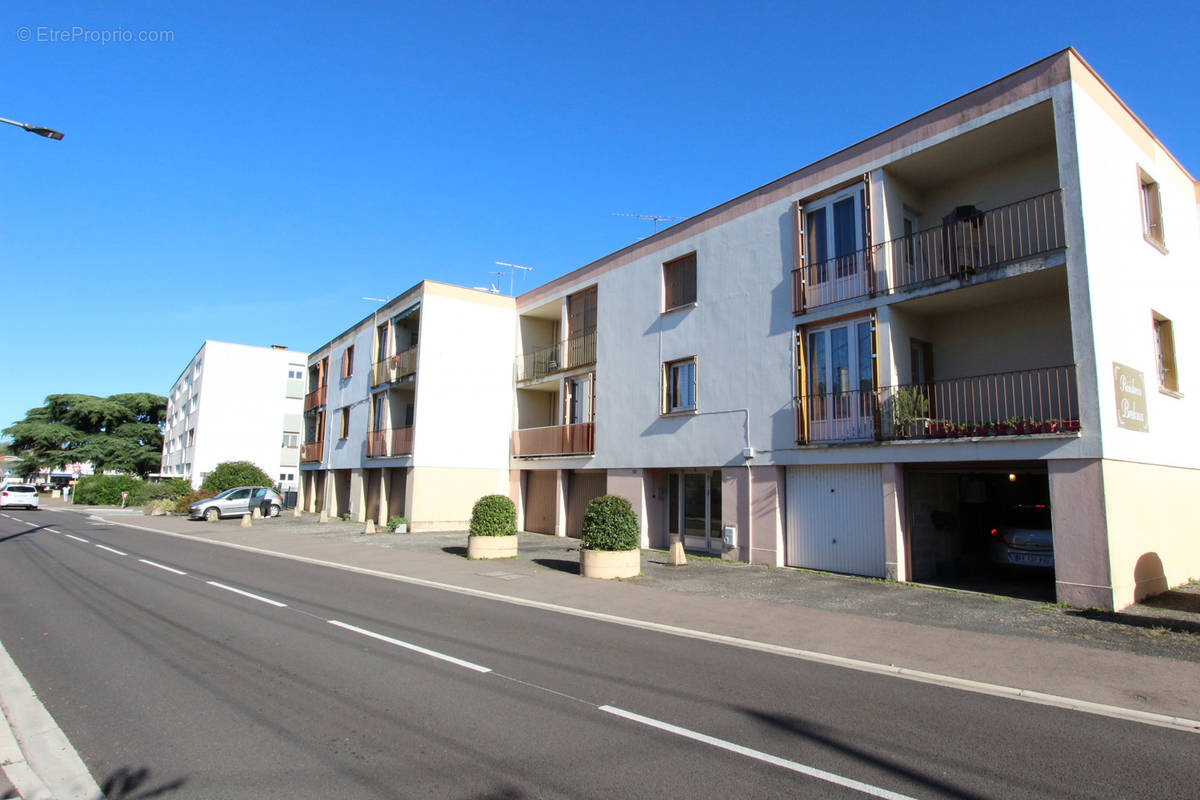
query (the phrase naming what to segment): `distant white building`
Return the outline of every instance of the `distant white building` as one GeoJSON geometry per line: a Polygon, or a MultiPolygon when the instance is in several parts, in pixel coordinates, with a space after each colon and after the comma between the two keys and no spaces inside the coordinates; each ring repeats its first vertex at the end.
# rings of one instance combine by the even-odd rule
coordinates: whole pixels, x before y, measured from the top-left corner
{"type": "Polygon", "coordinates": [[[248,461],[260,467],[285,490],[297,489],[305,373],[308,354],[281,346],[259,347],[206,340],[176,381],[168,395],[161,468],[163,478],[184,478],[197,488],[218,463],[240,460],[248,461]]]}

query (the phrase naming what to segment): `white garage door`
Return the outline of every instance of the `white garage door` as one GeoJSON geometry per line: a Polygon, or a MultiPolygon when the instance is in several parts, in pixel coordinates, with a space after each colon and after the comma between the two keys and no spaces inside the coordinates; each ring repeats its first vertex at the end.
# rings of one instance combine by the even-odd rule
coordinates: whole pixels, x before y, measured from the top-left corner
{"type": "Polygon", "coordinates": [[[787,565],[825,571],[880,577],[885,575],[882,479],[880,465],[858,465],[789,467],[787,471],[787,565]]]}

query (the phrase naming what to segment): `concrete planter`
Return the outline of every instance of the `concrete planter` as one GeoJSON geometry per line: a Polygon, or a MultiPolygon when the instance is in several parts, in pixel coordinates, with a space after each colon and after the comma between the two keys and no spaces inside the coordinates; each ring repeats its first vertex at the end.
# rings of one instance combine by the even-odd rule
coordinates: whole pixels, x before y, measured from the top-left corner
{"type": "Polygon", "coordinates": [[[582,577],[605,579],[630,578],[640,574],[640,550],[616,551],[606,551],[583,549],[581,553],[580,566],[582,577]]]}
{"type": "Polygon", "coordinates": [[[518,553],[518,535],[510,535],[506,536],[468,536],[468,557],[472,559],[495,559],[515,557],[518,553]]]}

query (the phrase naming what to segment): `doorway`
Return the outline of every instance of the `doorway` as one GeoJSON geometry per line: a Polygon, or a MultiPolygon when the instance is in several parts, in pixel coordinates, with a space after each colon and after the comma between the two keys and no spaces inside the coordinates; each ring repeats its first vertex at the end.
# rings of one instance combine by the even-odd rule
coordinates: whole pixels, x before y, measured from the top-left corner
{"type": "Polygon", "coordinates": [[[669,535],[680,535],[685,549],[718,552],[722,551],[721,476],[721,470],[681,471],[668,473],[667,485],[667,529],[669,535]]]}

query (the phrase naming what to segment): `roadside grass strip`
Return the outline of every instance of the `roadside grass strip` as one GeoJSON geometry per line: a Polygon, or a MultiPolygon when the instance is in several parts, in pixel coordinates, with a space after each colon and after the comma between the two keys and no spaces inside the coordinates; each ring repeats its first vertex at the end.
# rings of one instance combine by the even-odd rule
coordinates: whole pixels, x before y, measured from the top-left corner
{"type": "Polygon", "coordinates": [[[779,757],[668,723],[604,704],[599,710],[628,720],[769,764],[862,793],[888,800],[916,800],[910,796],[888,790],[779,757]]]}
{"type": "Polygon", "coordinates": [[[483,666],[403,641],[335,620],[327,620],[328,623],[337,627],[421,654],[481,673],[488,673],[493,672],[491,668],[483,666]]]}
{"type": "Polygon", "coordinates": [[[205,582],[211,586],[249,598],[267,604],[280,608],[286,608],[287,604],[243,590],[214,581],[210,580],[205,582]]]}

